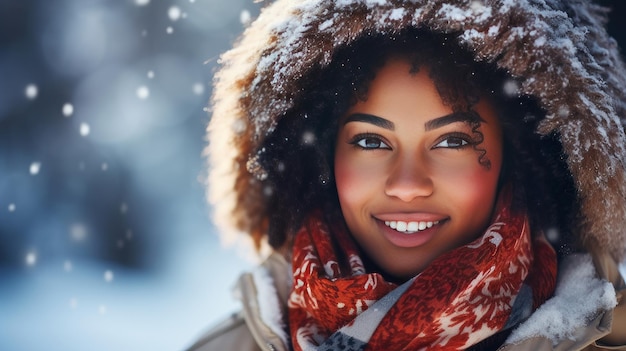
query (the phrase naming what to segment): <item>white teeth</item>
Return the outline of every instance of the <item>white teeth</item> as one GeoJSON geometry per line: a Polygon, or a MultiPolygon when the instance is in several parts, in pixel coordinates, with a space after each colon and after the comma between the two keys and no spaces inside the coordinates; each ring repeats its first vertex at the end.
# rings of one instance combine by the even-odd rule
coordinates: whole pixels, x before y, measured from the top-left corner
{"type": "Polygon", "coordinates": [[[419,225],[418,222],[409,222],[407,226],[407,230],[413,232],[417,231],[419,229],[419,225]]]}
{"type": "Polygon", "coordinates": [[[406,222],[398,221],[397,224],[396,228],[395,228],[397,231],[406,232],[407,228],[407,224],[406,222]]]}
{"type": "Polygon", "coordinates": [[[407,233],[409,234],[424,230],[433,226],[439,223],[439,221],[429,222],[415,222],[393,221],[384,221],[385,225],[400,232],[407,233]]]}

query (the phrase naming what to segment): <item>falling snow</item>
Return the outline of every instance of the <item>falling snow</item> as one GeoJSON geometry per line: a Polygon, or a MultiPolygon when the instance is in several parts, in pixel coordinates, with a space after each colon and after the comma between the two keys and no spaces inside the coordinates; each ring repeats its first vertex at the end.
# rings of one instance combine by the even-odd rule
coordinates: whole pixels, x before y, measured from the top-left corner
{"type": "Polygon", "coordinates": [[[90,125],[84,122],[80,124],[79,131],[80,135],[84,137],[88,136],[90,133],[90,125]]]}
{"type": "Polygon", "coordinates": [[[247,10],[242,10],[240,14],[240,22],[244,25],[248,25],[251,21],[251,13],[247,10]]]}
{"type": "Polygon", "coordinates": [[[66,260],[63,265],[63,268],[65,272],[71,272],[73,269],[73,265],[71,261],[70,260],[66,260]]]}
{"type": "Polygon", "coordinates": [[[28,266],[32,266],[36,265],[37,261],[37,254],[34,252],[30,252],[26,254],[25,261],[28,266]]]}
{"type": "Polygon", "coordinates": [[[38,96],[38,87],[34,84],[30,84],[26,86],[25,91],[25,96],[29,99],[33,100],[34,99],[38,96]]]}
{"type": "Polygon", "coordinates": [[[37,175],[40,171],[41,167],[41,163],[39,162],[34,162],[30,164],[29,171],[31,175],[37,175]]]}
{"type": "Polygon", "coordinates": [[[70,235],[73,240],[77,241],[81,241],[85,239],[87,235],[87,229],[83,224],[79,223],[76,223],[71,226],[70,231],[70,235]]]}
{"type": "Polygon", "coordinates": [[[74,109],[73,105],[69,103],[65,103],[62,108],[62,113],[65,117],[69,117],[73,115],[74,109]]]}
{"type": "Polygon", "coordinates": [[[110,270],[106,270],[104,273],[104,278],[105,282],[109,283],[113,281],[114,277],[114,275],[112,271],[110,270]]]}
{"type": "Polygon", "coordinates": [[[560,237],[559,232],[557,228],[550,228],[545,232],[546,239],[552,243],[554,243],[558,241],[560,237]]]}
{"type": "MultiPolygon", "coordinates": [[[[57,3],[38,0],[24,5],[23,11],[5,11],[4,16],[26,25],[8,36],[21,48],[0,63],[6,87],[0,117],[9,126],[0,140],[0,176],[0,232],[6,236],[4,264],[9,280],[1,294],[20,297],[18,302],[6,301],[0,307],[9,321],[16,311],[23,323],[15,323],[15,331],[3,345],[14,345],[13,349],[40,349],[22,345],[34,333],[61,335],[59,349],[68,349],[67,333],[77,334],[81,327],[97,331],[88,337],[101,346],[101,338],[111,330],[125,329],[117,319],[102,332],[87,317],[104,317],[113,321],[114,314],[132,300],[133,294],[116,294],[129,288],[118,283],[127,280],[115,265],[131,262],[151,251],[143,239],[156,229],[153,214],[171,216],[161,201],[173,179],[183,174],[161,171],[176,169],[192,172],[203,138],[188,138],[198,126],[193,120],[207,123],[207,115],[200,110],[206,105],[214,68],[223,38],[238,27],[239,11],[232,2],[216,6],[195,0],[160,3],[148,0],[127,0],[125,5],[104,1],[57,3]],[[207,45],[217,50],[199,50],[196,39],[208,33],[218,34],[207,45]],[[46,12],[37,23],[24,21],[21,15],[46,12]],[[33,294],[29,290],[38,291],[43,285],[46,294],[33,294]],[[27,40],[24,31],[41,40],[27,40]],[[190,106],[189,113],[172,113],[190,106]],[[26,278],[29,284],[10,284],[26,278]],[[179,150],[174,157],[168,150],[179,150]],[[44,323],[53,319],[60,323],[44,323]],[[39,316],[32,319],[31,311],[39,316]]],[[[168,221],[168,233],[180,232],[179,227],[192,228],[207,226],[206,214],[199,213],[198,218],[188,218],[183,225],[175,221],[168,221]]],[[[151,281],[139,278],[147,272],[142,267],[130,279],[135,279],[130,289],[166,285],[168,281],[151,281]]],[[[180,345],[190,337],[178,330],[166,339],[180,345]]],[[[160,329],[162,324],[146,323],[142,330],[160,329]]],[[[156,238],[161,243],[177,239],[170,235],[156,238]]],[[[175,197],[188,198],[187,191],[180,191],[175,197]]],[[[45,343],[44,338],[39,341],[27,341],[28,345],[45,343]]],[[[190,202],[183,201],[181,209],[190,208],[190,202]]],[[[206,239],[194,237],[188,242],[206,239]]]]}
{"type": "Polygon", "coordinates": [[[510,97],[515,97],[519,95],[519,85],[517,81],[510,79],[505,81],[503,86],[503,90],[506,95],[510,97]]]}
{"type": "Polygon", "coordinates": [[[302,143],[306,145],[310,145],[314,143],[315,143],[316,138],[314,133],[308,131],[302,134],[302,143]]]}
{"type": "Polygon", "coordinates": [[[171,21],[176,21],[180,19],[181,15],[181,10],[177,6],[173,6],[169,8],[168,12],[168,16],[171,21]]]}
{"type": "Polygon", "coordinates": [[[143,85],[139,87],[138,87],[136,91],[136,94],[138,98],[144,100],[148,98],[150,94],[149,88],[143,85]]]}
{"type": "Polygon", "coordinates": [[[194,94],[198,95],[202,95],[204,93],[205,89],[203,84],[201,83],[195,83],[192,88],[194,94]]]}

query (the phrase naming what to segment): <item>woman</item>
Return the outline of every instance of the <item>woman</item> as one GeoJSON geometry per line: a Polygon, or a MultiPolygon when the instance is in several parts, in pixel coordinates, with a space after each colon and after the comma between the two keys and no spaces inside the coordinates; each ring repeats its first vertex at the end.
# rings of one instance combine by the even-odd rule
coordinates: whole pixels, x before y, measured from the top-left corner
{"type": "Polygon", "coordinates": [[[624,258],[626,209],[624,130],[618,116],[624,116],[624,67],[611,40],[602,29],[604,10],[583,1],[539,3],[516,2],[388,1],[278,1],[267,7],[233,50],[224,55],[224,68],[218,73],[209,136],[213,167],[210,183],[218,221],[250,234],[259,249],[267,243],[272,252],[263,266],[239,280],[244,312],[202,338],[192,349],[407,349],[476,349],[481,350],[626,348],[626,333],[621,295],[624,285],[615,264],[624,258]]]}

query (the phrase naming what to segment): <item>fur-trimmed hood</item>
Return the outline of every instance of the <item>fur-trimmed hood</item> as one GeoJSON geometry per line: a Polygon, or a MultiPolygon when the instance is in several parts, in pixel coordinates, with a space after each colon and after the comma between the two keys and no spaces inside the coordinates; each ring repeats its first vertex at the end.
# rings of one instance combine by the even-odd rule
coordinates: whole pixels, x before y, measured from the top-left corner
{"type": "Polygon", "coordinates": [[[290,108],[301,88],[303,77],[316,67],[328,65],[335,51],[368,33],[396,33],[408,27],[420,27],[443,33],[459,33],[458,42],[471,51],[477,61],[492,62],[518,80],[520,94],[535,96],[547,114],[539,126],[539,134],[558,132],[581,203],[579,231],[586,246],[607,251],[616,259],[621,260],[626,252],[626,138],[624,132],[626,121],[626,70],[620,58],[616,42],[605,32],[606,10],[585,0],[485,0],[481,1],[459,0],[277,0],[266,6],[232,49],[221,57],[221,68],[216,74],[207,152],[210,158],[209,199],[215,207],[215,221],[224,233],[244,233],[259,235],[260,228],[265,228],[268,219],[261,215],[263,188],[249,170],[249,158],[290,108]]]}

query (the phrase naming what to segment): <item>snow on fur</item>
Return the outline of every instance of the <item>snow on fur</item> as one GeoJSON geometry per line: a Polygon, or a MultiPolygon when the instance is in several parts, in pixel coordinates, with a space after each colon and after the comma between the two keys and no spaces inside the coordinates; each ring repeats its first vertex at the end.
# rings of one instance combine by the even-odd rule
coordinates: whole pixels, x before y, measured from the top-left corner
{"type": "Polygon", "coordinates": [[[573,339],[578,329],[585,327],[589,321],[602,312],[614,308],[617,304],[614,288],[611,283],[596,277],[591,255],[578,254],[567,257],[560,268],[560,275],[555,296],[546,302],[509,336],[507,343],[515,344],[529,338],[540,336],[550,339],[554,345],[567,338],[573,339]]]}

